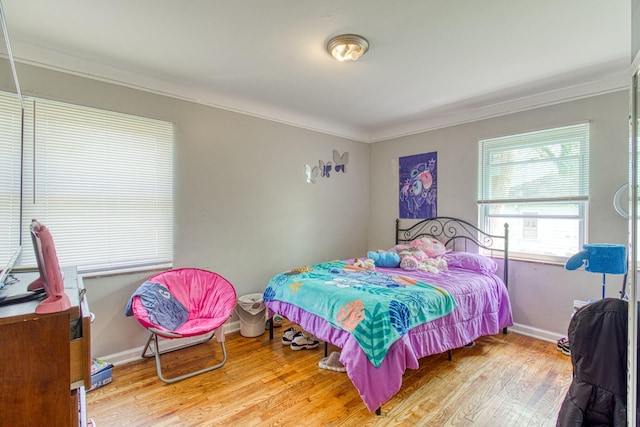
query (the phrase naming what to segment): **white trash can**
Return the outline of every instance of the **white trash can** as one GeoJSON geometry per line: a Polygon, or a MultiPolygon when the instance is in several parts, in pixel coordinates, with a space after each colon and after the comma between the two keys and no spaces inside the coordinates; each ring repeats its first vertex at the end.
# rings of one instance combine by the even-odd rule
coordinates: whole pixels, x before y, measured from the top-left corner
{"type": "Polygon", "coordinates": [[[254,293],[239,297],[237,307],[235,311],[240,320],[240,332],[243,337],[256,337],[261,335],[265,332],[266,312],[266,308],[263,302],[263,293],[254,293]]]}

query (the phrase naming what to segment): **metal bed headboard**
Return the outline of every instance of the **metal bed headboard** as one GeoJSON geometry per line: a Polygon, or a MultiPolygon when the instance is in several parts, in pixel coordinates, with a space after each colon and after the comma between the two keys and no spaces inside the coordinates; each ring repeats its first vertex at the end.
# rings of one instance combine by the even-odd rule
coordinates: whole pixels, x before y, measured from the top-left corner
{"type": "Polygon", "coordinates": [[[507,223],[504,224],[504,235],[493,235],[485,232],[474,225],[464,220],[451,217],[435,217],[422,220],[406,228],[400,228],[400,219],[396,219],[396,244],[408,243],[417,238],[426,236],[441,240],[447,249],[459,251],[478,252],[480,248],[490,251],[490,255],[498,254],[504,259],[503,274],[504,283],[508,286],[508,257],[509,227],[507,223]]]}

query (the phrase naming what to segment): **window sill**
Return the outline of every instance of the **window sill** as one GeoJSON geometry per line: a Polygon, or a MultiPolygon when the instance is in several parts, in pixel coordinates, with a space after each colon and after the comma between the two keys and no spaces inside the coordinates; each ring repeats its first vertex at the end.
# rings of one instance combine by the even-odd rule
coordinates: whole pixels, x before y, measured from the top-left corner
{"type": "Polygon", "coordinates": [[[82,268],[78,267],[78,274],[85,278],[97,278],[120,275],[127,274],[148,272],[151,271],[172,269],[173,265],[172,263],[158,263],[160,264],[155,264],[140,266],[124,267],[109,269],[99,269],[88,267],[82,268]]]}
{"type": "Polygon", "coordinates": [[[513,255],[509,254],[509,260],[534,264],[543,265],[560,266],[564,268],[565,262],[552,260],[544,260],[534,259],[518,256],[513,255]]]}

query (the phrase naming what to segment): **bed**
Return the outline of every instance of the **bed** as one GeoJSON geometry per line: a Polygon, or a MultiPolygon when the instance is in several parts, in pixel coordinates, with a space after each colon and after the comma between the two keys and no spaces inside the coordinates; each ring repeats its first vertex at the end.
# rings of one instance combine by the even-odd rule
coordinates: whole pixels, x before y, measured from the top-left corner
{"type": "MultiPolygon", "coordinates": [[[[449,351],[472,343],[481,336],[507,332],[507,327],[513,325],[508,290],[508,227],[506,223],[503,235],[489,235],[465,220],[448,217],[437,217],[403,225],[397,219],[395,224],[396,245],[411,245],[419,239],[437,239],[447,250],[439,257],[447,261],[447,268],[410,270],[376,266],[374,271],[354,267],[355,260],[334,261],[295,268],[272,277],[264,293],[264,303],[271,317],[276,314],[282,315],[319,339],[341,348],[340,361],[369,411],[379,413],[381,406],[400,390],[405,369],[418,369],[420,358],[449,351]],[[346,301],[336,301],[346,291],[346,301]]],[[[269,335],[273,339],[273,327],[269,335]]]]}

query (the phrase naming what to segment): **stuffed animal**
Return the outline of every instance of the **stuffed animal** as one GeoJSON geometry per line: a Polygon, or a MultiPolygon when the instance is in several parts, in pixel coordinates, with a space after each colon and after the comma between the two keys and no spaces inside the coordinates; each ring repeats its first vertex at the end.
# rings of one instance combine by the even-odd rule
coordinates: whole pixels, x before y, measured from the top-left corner
{"type": "Polygon", "coordinates": [[[410,245],[406,244],[398,244],[388,250],[391,252],[399,253],[411,247],[410,245]]]}
{"type": "Polygon", "coordinates": [[[428,236],[424,236],[419,238],[412,241],[411,246],[417,247],[426,253],[429,258],[433,258],[438,257],[442,255],[447,251],[443,243],[436,239],[428,236]]]}
{"type": "Polygon", "coordinates": [[[429,257],[426,253],[419,248],[417,247],[409,246],[398,252],[402,262],[402,258],[407,255],[415,257],[418,261],[423,261],[428,259],[429,257]]]}
{"type": "Polygon", "coordinates": [[[405,255],[401,257],[400,267],[404,270],[409,270],[407,271],[417,270],[420,264],[420,263],[416,257],[411,255],[405,255]]]}
{"type": "Polygon", "coordinates": [[[375,270],[375,265],[374,260],[370,259],[364,259],[364,260],[355,258],[353,265],[356,267],[362,268],[366,270],[375,270]]]}
{"type": "Polygon", "coordinates": [[[370,250],[367,255],[369,259],[373,260],[374,264],[379,267],[397,268],[400,263],[400,257],[397,253],[389,251],[383,251],[382,250],[375,252],[370,250]]]}
{"type": "Polygon", "coordinates": [[[448,266],[446,260],[443,258],[430,258],[420,263],[419,268],[420,270],[427,271],[433,273],[438,273],[443,270],[447,270],[448,266]]]}

